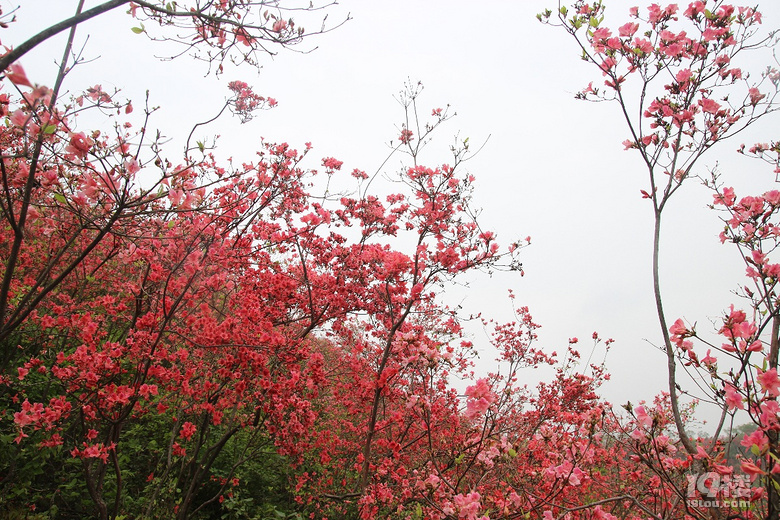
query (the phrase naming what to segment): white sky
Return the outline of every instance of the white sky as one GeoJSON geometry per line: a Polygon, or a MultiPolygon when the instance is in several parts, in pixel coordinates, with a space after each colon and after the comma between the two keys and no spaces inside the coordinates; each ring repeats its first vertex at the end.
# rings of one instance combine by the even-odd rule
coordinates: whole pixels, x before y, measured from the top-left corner
{"type": "MultiPolygon", "coordinates": [[[[506,289],[513,288],[519,305],[528,305],[540,329],[541,343],[551,350],[564,351],[569,337],[578,336],[587,352],[592,331],[617,340],[607,362],[614,379],[604,388],[604,396],[616,404],[648,398],[665,389],[665,356],[644,340],[660,344],[652,296],[650,267],[652,208],[638,193],[647,186],[638,154],[623,151],[624,127],[615,104],[592,104],[574,100],[572,95],[590,82],[601,83],[600,73],[580,60],[575,43],[561,30],[538,23],[534,16],[556,0],[470,2],[454,0],[376,2],[344,0],[328,16],[334,22],[350,12],[353,19],[337,30],[301,45],[320,48],[308,54],[286,52],[265,61],[259,73],[247,67],[218,78],[204,77],[206,66],[183,57],[173,63],[154,60],[151,55],[165,52],[130,31],[134,21],[121,10],[83,25],[77,34],[80,43],[89,35],[83,56],[97,59],[76,69],[64,86],[74,92],[100,82],[106,90],[119,87],[140,112],[144,90],[150,89],[152,104],[163,107],[154,120],[167,136],[186,135],[193,124],[212,117],[227,96],[226,81],[241,79],[254,86],[257,93],[277,98],[279,106],[243,126],[227,117],[203,133],[220,133],[219,152],[250,161],[262,136],[271,141],[286,141],[301,149],[308,140],[314,145],[310,167],[317,168],[320,157],[333,156],[345,162],[344,171],[359,168],[373,174],[387,156],[387,142],[397,137],[402,112],[393,97],[408,78],[426,84],[420,105],[426,110],[450,104],[458,115],[438,132],[439,143],[447,146],[456,132],[476,145],[490,138],[482,152],[466,165],[477,178],[476,205],[483,207],[481,226],[496,231],[503,245],[530,234],[534,244],[521,255],[527,275],[521,279],[516,273],[472,277],[472,288],[450,292],[468,310],[506,320],[512,318],[506,289]]],[[[728,292],[743,281],[744,269],[733,247],[721,246],[716,236],[722,227],[714,213],[705,207],[712,195],[693,181],[673,201],[666,214],[662,282],[670,324],[678,316],[699,324],[699,333],[735,299],[728,292]]],[[[769,169],[732,152],[740,142],[770,141],[777,118],[763,126],[771,131],[720,145],[699,166],[720,165],[727,183],[766,191],[774,181],[769,169]]],[[[0,33],[2,45],[12,46],[75,10],[76,0],[0,0],[4,12],[21,2],[19,21],[0,33]]],[[[52,84],[62,49],[62,38],[20,60],[33,83],[52,84]]],[[[614,28],[625,23],[629,6],[650,2],[608,0],[608,25],[614,28]]],[[[780,3],[763,1],[765,28],[780,28],[780,3]]],[[[431,166],[448,161],[447,153],[427,155],[431,166]]],[[[171,160],[180,156],[181,143],[172,141],[171,160]]],[[[387,171],[393,172],[399,161],[389,161],[387,171]]],[[[314,30],[315,21],[301,24],[314,30]]],[[[486,348],[483,359],[494,357],[486,348]]]]}

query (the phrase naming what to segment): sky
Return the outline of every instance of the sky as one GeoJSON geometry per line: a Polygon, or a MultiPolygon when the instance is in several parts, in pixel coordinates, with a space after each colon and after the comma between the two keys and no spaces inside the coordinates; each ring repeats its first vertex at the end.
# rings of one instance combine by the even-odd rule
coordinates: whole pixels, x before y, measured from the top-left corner
{"type": "MultiPolygon", "coordinates": [[[[87,62],[74,69],[64,86],[72,92],[100,83],[106,90],[117,88],[139,108],[148,89],[152,105],[161,107],[153,121],[168,136],[171,158],[181,154],[181,134],[215,114],[228,96],[227,82],[238,78],[253,86],[257,93],[277,98],[279,105],[244,125],[226,117],[204,131],[204,135],[220,134],[218,154],[250,161],[261,140],[287,142],[301,149],[306,141],[314,145],[310,167],[317,168],[320,157],[335,157],[344,162],[344,170],[377,171],[388,156],[388,142],[397,137],[403,113],[395,98],[407,80],[426,86],[419,102],[426,110],[449,105],[457,115],[438,131],[441,148],[431,147],[422,160],[433,166],[448,162],[446,147],[455,135],[484,147],[465,166],[477,178],[475,198],[483,228],[495,230],[502,245],[531,235],[533,244],[522,252],[525,276],[514,273],[475,274],[464,280],[470,286],[449,288],[446,298],[468,311],[503,320],[513,319],[507,289],[516,293],[515,305],[527,305],[540,328],[540,345],[562,353],[571,337],[579,337],[586,354],[592,332],[617,340],[606,360],[613,379],[602,388],[604,397],[616,404],[650,398],[665,389],[665,364],[652,297],[651,258],[652,207],[638,193],[646,184],[639,157],[620,144],[628,136],[616,104],[575,101],[574,94],[590,82],[601,83],[601,74],[580,59],[576,44],[563,30],[538,23],[536,13],[556,6],[555,0],[489,1],[476,3],[458,0],[374,2],[342,0],[328,12],[328,24],[352,18],[334,31],[307,40],[295,51],[262,60],[262,68],[230,68],[221,77],[207,76],[207,66],[184,57],[171,62],[154,58],[173,52],[131,32],[134,22],[122,8],[80,26],[76,39],[87,62]]],[[[743,279],[744,268],[734,246],[720,245],[717,236],[723,225],[708,207],[712,194],[693,180],[672,200],[664,224],[661,283],[670,322],[681,316],[704,332],[735,299],[731,293],[743,279]]],[[[778,122],[776,117],[756,127],[753,134],[720,145],[702,160],[700,174],[717,165],[725,181],[745,194],[773,189],[771,169],[733,153],[740,142],[769,141],[778,122]]],[[[5,13],[20,4],[16,22],[0,32],[0,43],[14,46],[75,10],[76,0],[0,0],[5,13]]],[[[64,40],[58,37],[20,60],[32,82],[52,84],[64,40]]],[[[626,22],[629,7],[650,2],[607,0],[607,25],[614,28],[626,22]]],[[[762,1],[766,29],[780,27],[780,3],[762,1]]],[[[481,353],[480,369],[489,370],[493,356],[481,329],[472,329],[481,353]]],[[[383,170],[391,174],[401,162],[392,157],[383,170]]],[[[299,19],[298,24],[315,30],[319,21],[299,19]]],[[[765,56],[751,63],[760,70],[768,64],[765,56]]]]}

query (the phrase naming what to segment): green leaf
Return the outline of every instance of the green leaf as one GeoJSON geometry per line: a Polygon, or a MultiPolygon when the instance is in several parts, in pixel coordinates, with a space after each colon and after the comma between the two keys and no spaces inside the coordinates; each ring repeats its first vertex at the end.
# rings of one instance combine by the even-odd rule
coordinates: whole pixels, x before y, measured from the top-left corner
{"type": "Polygon", "coordinates": [[[566,17],[568,12],[568,9],[564,6],[562,6],[559,10],[560,14],[564,17],[566,17]]]}
{"type": "Polygon", "coordinates": [[[508,454],[513,458],[517,456],[517,452],[514,448],[510,448],[508,451],[508,454]]]}
{"type": "Polygon", "coordinates": [[[50,135],[56,132],[57,127],[58,126],[49,124],[50,125],[46,125],[43,129],[43,133],[47,135],[50,135]]]}
{"type": "Polygon", "coordinates": [[[460,465],[463,461],[465,456],[465,453],[463,453],[456,457],[454,462],[455,462],[456,465],[460,465]]]}
{"type": "Polygon", "coordinates": [[[144,32],[145,32],[145,28],[143,24],[142,23],[140,27],[132,27],[131,30],[136,34],[140,34],[144,32]]]}
{"type": "Polygon", "coordinates": [[[759,447],[755,444],[753,444],[750,449],[752,453],[756,456],[758,456],[760,455],[760,451],[759,447]]]}
{"type": "Polygon", "coordinates": [[[591,17],[589,21],[589,25],[594,28],[598,27],[599,23],[599,20],[595,17],[591,17]]]}
{"type": "Polygon", "coordinates": [[[60,193],[53,194],[56,201],[62,204],[66,204],[66,200],[65,196],[60,193]]]}

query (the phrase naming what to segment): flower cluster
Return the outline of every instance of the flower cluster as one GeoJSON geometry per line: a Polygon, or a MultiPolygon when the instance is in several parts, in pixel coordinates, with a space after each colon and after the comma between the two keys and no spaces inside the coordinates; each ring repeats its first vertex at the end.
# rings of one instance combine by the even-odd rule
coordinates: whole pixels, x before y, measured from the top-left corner
{"type": "Polygon", "coordinates": [[[245,82],[239,81],[233,81],[228,84],[228,88],[236,95],[230,102],[231,109],[234,114],[238,115],[242,123],[250,121],[253,117],[253,112],[263,109],[272,108],[277,105],[277,101],[273,98],[268,98],[255,94],[251,88],[245,82]]]}

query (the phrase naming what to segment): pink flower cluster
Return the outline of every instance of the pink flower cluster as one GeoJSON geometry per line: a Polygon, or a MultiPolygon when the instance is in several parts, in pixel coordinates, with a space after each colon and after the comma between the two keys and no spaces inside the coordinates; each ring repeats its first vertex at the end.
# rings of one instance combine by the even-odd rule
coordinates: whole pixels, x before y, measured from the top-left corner
{"type": "Polygon", "coordinates": [[[252,113],[256,110],[266,108],[272,108],[277,105],[277,101],[273,98],[268,98],[255,94],[251,88],[247,83],[240,81],[233,81],[228,84],[228,88],[236,95],[230,102],[233,112],[238,115],[242,122],[246,122],[252,119],[252,113]]]}
{"type": "Polygon", "coordinates": [[[493,403],[497,400],[497,396],[493,393],[485,378],[478,379],[475,385],[467,387],[466,391],[467,401],[467,406],[465,414],[469,419],[473,419],[485,413],[493,403]]]}

